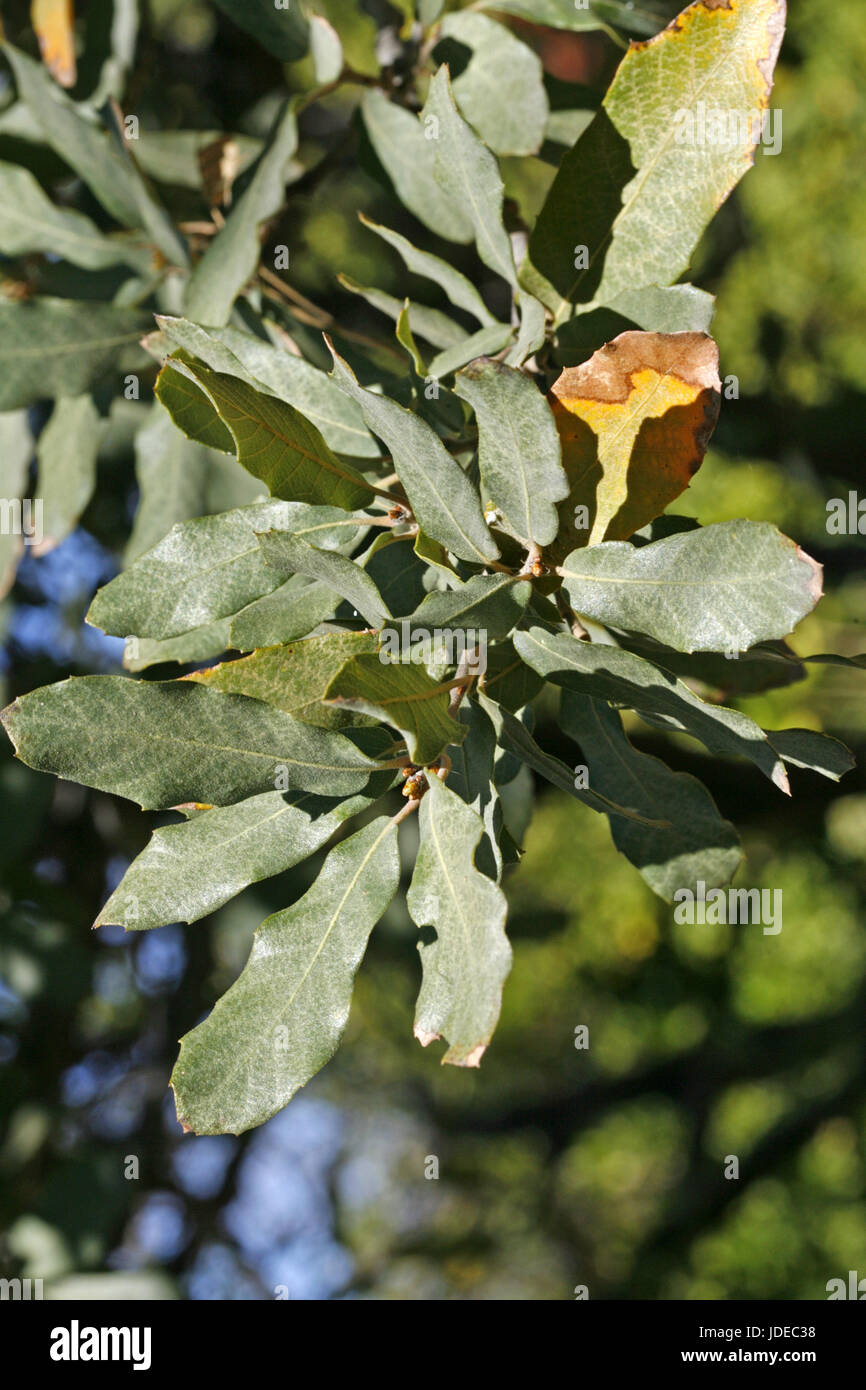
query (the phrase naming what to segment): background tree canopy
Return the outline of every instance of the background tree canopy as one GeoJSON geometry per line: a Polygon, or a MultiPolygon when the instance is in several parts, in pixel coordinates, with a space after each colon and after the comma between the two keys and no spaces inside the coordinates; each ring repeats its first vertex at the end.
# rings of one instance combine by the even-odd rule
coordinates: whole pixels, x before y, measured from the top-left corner
{"type": "MultiPolygon", "coordinates": [[[[539,801],[508,889],[513,963],[495,1041],[479,1073],[445,1067],[408,1040],[419,981],[416,927],[400,894],[385,912],[358,977],[343,1049],[282,1114],[245,1135],[182,1136],[167,1084],[178,1046],[243,969],[255,927],[311,887],[323,855],[252,887],[197,925],[134,933],[94,922],[149,838],[144,816],[113,796],[35,774],[0,747],[0,1120],[0,1275],[42,1277],[61,1296],[176,1298],[563,1299],[585,1284],[593,1298],[823,1298],[827,1281],[866,1264],[866,1066],[861,1023],[866,985],[866,787],[859,767],[841,785],[793,769],[791,802],[749,765],[712,758],[684,735],[660,734],[625,714],[634,746],[700,778],[742,835],[748,863],[735,882],[783,890],[784,928],[681,925],[614,848],[605,819],[538,779],[539,801]],[[722,1178],[727,1156],[739,1157],[739,1180],[722,1178]]],[[[273,31],[271,6],[190,0],[89,0],[69,33],[22,3],[1,6],[9,62],[0,96],[0,419],[4,497],[45,493],[48,546],[23,549],[0,535],[0,564],[11,585],[0,605],[2,703],[72,675],[119,673],[125,644],[82,621],[95,593],[178,523],[254,503],[263,488],[228,456],[165,427],[150,398],[158,366],[138,344],[159,309],[177,315],[162,269],[195,254],[191,319],[227,322],[250,231],[205,256],[226,182],[255,179],[267,224],[263,266],[289,251],[290,291],[261,279],[241,312],[269,317],[317,365],[331,370],[322,332],[386,365],[449,353],[451,283],[432,288],[417,255],[446,251],[469,313],[481,315],[479,355],[498,355],[511,296],[458,217],[417,202],[418,164],[389,159],[395,101],[418,54],[412,24],[438,21],[436,0],[316,0],[312,52],[305,22],[273,31]],[[104,317],[118,339],[104,366],[142,382],[141,399],[90,382],[78,325],[104,317]],[[97,149],[56,105],[57,84],[102,115],[97,149]],[[123,120],[135,112],[134,149],[140,184],[123,161],[123,120]],[[10,347],[24,305],[46,316],[10,347]],[[67,344],[55,362],[28,355],[29,345],[67,344]],[[287,189],[261,156],[276,143],[287,189]],[[309,101],[347,65],[353,79],[309,101]],[[293,120],[275,126],[288,88],[293,120]],[[399,236],[421,249],[404,265],[399,236]]],[[[784,112],[784,153],[764,154],[715,219],[688,263],[688,279],[715,294],[722,382],[735,381],[701,470],[667,514],[711,525],[745,517],[781,528],[825,566],[826,599],[791,639],[796,654],[863,651],[862,537],[829,529],[827,503],[859,487],[866,351],[863,187],[852,176],[864,127],[866,38],[854,12],[822,0],[793,5],[772,104],[784,112]]],[[[448,62],[460,107],[499,158],[507,228],[536,227],[533,289],[555,315],[563,291],[540,212],[564,155],[588,126],[622,58],[623,36],[650,37],[681,8],[664,0],[596,5],[592,20],[558,28],[562,6],[505,1],[493,7],[447,5],[430,62],[448,62]],[[494,118],[472,100],[506,44],[516,38],[527,55],[494,118]]],[[[815,664],[802,682],[725,698],[766,728],[807,728],[845,741],[863,763],[866,725],[857,670],[815,664]]],[[[574,751],[547,691],[536,709],[537,740],[571,766],[574,751]]],[[[177,673],[143,639],[132,661],[167,680],[177,673]]],[[[419,834],[414,818],[402,826],[408,866],[419,834]]],[[[617,298],[616,265],[607,261],[611,303],[617,298]]],[[[575,335],[572,362],[589,355],[575,335]]]]}

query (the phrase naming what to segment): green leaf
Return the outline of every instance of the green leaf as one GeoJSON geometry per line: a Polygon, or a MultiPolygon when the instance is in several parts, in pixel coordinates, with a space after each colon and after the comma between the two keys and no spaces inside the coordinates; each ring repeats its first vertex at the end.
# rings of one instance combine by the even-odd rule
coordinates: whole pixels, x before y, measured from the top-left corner
{"type": "Polygon", "coordinates": [[[320,581],[309,582],[302,576],[296,576],[246,607],[231,620],[229,646],[244,652],[275,644],[286,644],[307,636],[325,620],[333,616],[341,601],[340,595],[320,581]]]}
{"type": "Polygon", "coordinates": [[[361,387],[348,365],[336,352],[328,339],[334,362],[333,379],[346,393],[360,404],[367,426],[384,441],[419,524],[426,533],[461,559],[484,562],[497,558],[499,551],[485,523],[478,494],[456,460],[447,452],[439,438],[424,421],[392,400],[361,387]]]}
{"type": "Polygon", "coordinates": [[[328,20],[314,13],[310,16],[309,35],[310,55],[313,61],[316,84],[323,86],[337,81],[344,67],[344,57],[339,35],[328,20]]]}
{"type": "Polygon", "coordinates": [[[516,16],[536,25],[581,32],[615,25],[628,31],[644,35],[653,35],[674,17],[680,7],[680,0],[589,0],[578,7],[574,0],[486,0],[481,8],[503,14],[516,16]]]}
{"type": "MultiPolygon", "coordinates": [[[[372,488],[352,466],[335,455],[316,428],[295,408],[230,376],[213,372],[197,363],[181,362],[179,368],[206,396],[233,439],[239,463],[264,482],[273,496],[316,505],[340,506],[350,511],[369,502],[373,494],[372,488]]],[[[157,393],[181,428],[183,423],[157,388],[157,393]]]]}
{"type": "Polygon", "coordinates": [[[498,704],[515,713],[526,706],[538,695],[544,683],[541,677],[521,660],[511,640],[497,643],[488,649],[486,669],[480,680],[480,689],[498,704]]]}
{"type": "Polygon", "coordinates": [[[464,244],[473,240],[473,225],[460,204],[444,196],[435,176],[435,142],[426,134],[430,127],[424,125],[406,108],[390,101],[382,90],[372,89],[365,93],[361,108],[366,128],[376,154],[391,180],[400,202],[434,233],[448,240],[464,244]]]}
{"type": "Polygon", "coordinates": [[[445,0],[418,0],[418,15],[421,23],[425,30],[432,26],[436,19],[438,19],[445,5],[445,0]]]}
{"type": "Polygon", "coordinates": [[[181,434],[159,402],[155,402],[145,424],[137,432],[135,437],[136,475],[140,496],[132,533],[125,555],[127,565],[156,545],[176,525],[192,519],[250,505],[261,495],[261,486],[231,459],[198,444],[181,434]]]}
{"type": "Polygon", "coordinates": [[[370,715],[397,728],[406,740],[408,754],[413,763],[426,766],[434,763],[447,746],[460,743],[466,737],[466,729],[452,718],[449,712],[450,688],[433,680],[421,664],[390,662],[382,655],[362,655],[351,658],[330,682],[323,698],[337,708],[370,715]]]}
{"type": "Polygon", "coordinates": [[[423,379],[426,374],[426,367],[413,334],[410,320],[411,302],[406,299],[398,316],[396,327],[396,336],[399,343],[406,351],[411,359],[413,372],[417,378],[423,379]]]}
{"type": "MultiPolygon", "coordinates": [[[[224,137],[226,132],[214,128],[207,130],[140,130],[135,152],[138,165],[150,178],[159,183],[204,192],[200,156],[201,152],[224,137]]],[[[234,132],[230,135],[238,151],[238,176],[251,167],[264,149],[264,140],[255,137],[234,132]]]]}
{"type": "Polygon", "coordinates": [[[8,411],[56,396],[81,396],[110,374],[140,368],[147,360],[137,343],[153,322],[147,314],[105,303],[43,297],[16,302],[0,300],[0,411],[8,411]]]}
{"type": "Polygon", "coordinates": [[[848,657],[830,652],[829,654],[815,654],[804,657],[796,658],[796,660],[811,663],[830,665],[860,669],[866,669],[866,653],[848,657]]]}
{"type": "Polygon", "coordinates": [[[743,857],[735,827],[721,817],[710,793],[690,774],[673,772],[661,760],[634,749],[623,730],[620,716],[604,702],[565,690],[562,695],[561,716],[563,731],[578,743],[588,772],[589,785],[601,794],[619,798],[646,816],[660,818],[670,823],[667,827],[647,826],[615,815],[609,819],[614,842],[660,897],[670,902],[678,889],[689,888],[694,892],[700,879],[710,888],[729,883],[743,857]]]}
{"type": "Polygon", "coordinates": [[[532,592],[530,583],[505,574],[491,576],[477,575],[453,590],[430,592],[409,619],[411,629],[473,632],[482,646],[506,638],[522,617],[532,592]]]}
{"type": "Polygon", "coordinates": [[[503,859],[499,844],[503,818],[500,797],[494,781],[494,772],[497,749],[496,734],[490,718],[474,699],[463,700],[457,715],[458,721],[467,727],[467,735],[463,742],[453,750],[452,765],[448,778],[448,789],[456,794],[480,816],[484,825],[484,834],[474,855],[477,866],[487,877],[499,882],[502,873],[503,859]]]}
{"type": "Polygon", "coordinates": [[[460,272],[439,257],[415,247],[402,235],[373,221],[361,213],[360,220],[365,227],[376,234],[398,251],[406,267],[411,273],[425,277],[437,283],[452,304],[465,310],[484,326],[493,327],[497,321],[487,308],[475,286],[460,272]]]}
{"type": "Polygon", "coordinates": [[[543,346],[546,336],[546,313],[544,305],[525,291],[521,291],[518,297],[521,319],[517,340],[506,358],[507,364],[513,367],[520,367],[543,346]]]}
{"type": "MultiPolygon", "coordinates": [[[[425,534],[423,530],[419,529],[413,547],[415,555],[426,565],[440,570],[447,583],[453,583],[457,576],[456,571],[448,556],[447,552],[441,544],[425,534]]],[[[392,611],[396,612],[392,605],[392,611]]]]}
{"type": "Polygon", "coordinates": [[[283,1106],[328,1061],[338,1047],[349,1013],[353,982],[372,929],[396,892],[399,880],[398,834],[392,821],[378,819],[332,850],[312,888],[293,906],[268,918],[256,932],[250,957],[239,978],[215,1006],[208,1019],[184,1037],[172,1080],[179,1120],[185,1129],[200,1133],[240,1133],[266,1120],[283,1106]]]}
{"type": "Polygon", "coordinates": [[[476,412],[479,430],[479,465],[484,503],[492,502],[502,513],[507,531],[521,539],[542,546],[554,541],[560,522],[556,505],[568,495],[569,484],[562,466],[560,438],[551,410],[532,379],[523,372],[482,357],[459,373],[454,389],[476,412]]]}
{"type": "Polygon", "coordinates": [[[566,367],[577,366],[583,363],[604,345],[627,331],[637,329],[652,331],[660,334],[691,333],[708,334],[715,312],[715,297],[687,283],[668,287],[649,286],[631,290],[615,298],[608,309],[587,307],[577,310],[573,316],[559,326],[556,341],[556,360],[566,367]]]}
{"type": "Polygon", "coordinates": [[[90,188],[106,210],[123,226],[140,228],[147,233],[169,262],[179,266],[185,266],[188,258],[184,243],[177,235],[167,214],[149,191],[127,151],[120,148],[113,136],[96,124],[90,114],[70,100],[50,77],[43,66],[9,44],[3,43],[3,51],[12,68],[20,98],[26,103],[47,142],[90,188]]]}
{"type": "Polygon", "coordinates": [[[390,615],[373,580],[367,572],[348,558],[330,551],[322,550],[293,535],[273,530],[258,534],[258,540],[267,562],[283,581],[295,574],[303,574],[312,579],[320,581],[340,594],[362,615],[373,628],[381,628],[390,615]]]}
{"type": "Polygon", "coordinates": [[[155,830],[146,848],[135,858],[93,925],[118,924],[134,932],[177,922],[193,923],[212,913],[249,886],[286,870],[318,851],[349,818],[369,806],[375,797],[362,795],[338,801],[306,792],[284,793],[271,790],[227,807],[218,807],[199,813],[183,823],[155,830]]]}
{"type": "Polygon", "coordinates": [[[163,407],[176,427],[192,441],[213,450],[234,455],[236,448],[235,438],[220,418],[211,399],[182,368],[188,360],[187,354],[166,360],[160,372],[154,390],[156,398],[163,407]]]}
{"type": "Polygon", "coordinates": [[[714,315],[715,296],[690,284],[677,284],[669,286],[648,285],[628,288],[611,301],[610,308],[632,321],[641,329],[662,333],[689,332],[708,332],[714,315]]]}
{"type": "Polygon", "coordinates": [[[411,543],[412,537],[385,532],[373,544],[359,561],[375,583],[392,616],[405,617],[414,612],[426,595],[425,581],[430,574],[427,565],[416,553],[411,543]]]}
{"type": "Polygon", "coordinates": [[[465,11],[446,15],[440,26],[440,40],[434,51],[435,61],[451,63],[453,92],[462,114],[490,149],[500,155],[530,155],[538,152],[544,139],[549,110],[540,58],[508,29],[481,14],[465,11]]]}
{"type": "Polygon", "coordinates": [[[510,240],[502,222],[504,191],[501,176],[494,156],[484,145],[458,111],[451,88],[447,68],[443,65],[431,81],[423,114],[424,121],[436,120],[427,127],[436,133],[432,141],[435,151],[435,178],[450,201],[464,208],[471,221],[478,254],[484,263],[516,288],[517,278],[510,240]]]}
{"type": "Polygon", "coordinates": [[[721,692],[739,695],[746,695],[786,686],[805,679],[807,673],[801,659],[784,643],[765,643],[730,657],[720,653],[682,653],[635,633],[617,635],[618,644],[676,675],[690,681],[698,681],[721,692]]]}
{"type": "Polygon", "coordinates": [[[62,258],[85,269],[96,270],[117,265],[127,264],[145,274],[151,269],[152,253],[137,239],[104,236],[89,218],[78,212],[57,207],[46,195],[29,170],[15,164],[0,162],[0,252],[7,257],[40,253],[62,258]]]}
{"type": "MultiPolygon", "coordinates": [[[[591,788],[585,789],[578,784],[573,771],[560,760],[541,749],[521,719],[497,704],[481,691],[478,699],[494,726],[500,746],[554,785],[597,812],[635,820],[644,824],[646,819],[642,812],[623,805],[591,788]]],[[[648,824],[657,824],[653,818],[648,824]]]]}
{"type": "Polygon", "coordinates": [[[213,0],[219,9],[238,26],[253,37],[273,56],[283,62],[293,62],[303,57],[308,48],[309,39],[308,26],[298,5],[291,0],[289,4],[276,5],[273,0],[213,0]]]}
{"type": "Polygon", "coordinates": [[[321,540],[322,545],[339,544],[344,530],[357,535],[356,529],[339,526],[345,515],[335,508],[312,508],[304,505],[274,501],[195,520],[175,527],[158,544],[96,594],[86,621],[114,635],[163,639],[174,637],[219,619],[239,614],[248,604],[279,587],[280,577],[263,557],[255,528],[284,527],[321,540]]]}
{"type": "Polygon", "coordinates": [[[92,676],[63,681],[21,697],[3,711],[1,719],[21,761],[38,770],[137,801],[143,809],[165,809],[187,802],[226,805],[267,790],[310,790],[333,796],[358,793],[377,766],[342,735],[306,725],[257,700],[208,690],[192,682],[146,682],[119,676],[92,676]]]}
{"type": "MultiPolygon", "coordinates": [[[[408,317],[412,331],[429,343],[443,349],[458,347],[469,339],[463,328],[442,312],[413,302],[409,302],[408,317]]],[[[376,288],[362,285],[342,272],[338,277],[341,286],[349,292],[359,296],[380,312],[398,322],[407,302],[376,288]]]]}
{"type": "Polygon", "coordinates": [[[573,551],[559,570],[574,610],[614,628],[641,632],[679,651],[742,651],[761,641],[784,637],[813,609],[821,595],[821,567],[770,524],[732,521],[670,536],[639,548],[623,542],[611,542],[573,551]]]}
{"type": "Polygon", "coordinates": [[[767,735],[769,742],[785,763],[815,772],[837,782],[856,766],[856,761],[850,750],[838,740],[813,730],[796,728],[777,731],[769,731],[767,735]]]}
{"type": "MultiPolygon", "coordinates": [[[[284,200],[287,169],[297,149],[297,126],[293,103],[288,101],[276,119],[264,151],[251,176],[249,183],[231,210],[224,226],[213,239],[190,277],[184,299],[187,318],[218,327],[228,322],[235,299],[256,272],[261,252],[259,226],[279,212],[284,200]]],[[[270,10],[280,20],[288,12],[278,11],[270,10]]],[[[262,9],[267,8],[267,0],[262,0],[262,9]]]]}
{"type": "Polygon", "coordinates": [[[91,497],[95,486],[97,457],[104,426],[92,398],[88,394],[76,397],[63,397],[56,401],[51,417],[40,436],[37,449],[38,469],[36,496],[43,500],[43,547],[47,549],[60,542],[73,530],[91,497]]]}
{"type": "Polygon", "coordinates": [[[515,633],[514,644],[522,659],[545,678],[580,694],[636,710],[643,718],[661,728],[691,734],[716,755],[747,757],[787,795],[790,789],[783,764],[770,745],[766,733],[745,714],[700,700],[684,683],[636,655],[615,646],[580,641],[565,633],[554,634],[539,626],[515,633]]]}
{"type": "Polygon", "coordinates": [[[206,329],[185,319],[157,315],[157,322],[168,341],[216,371],[239,377],[258,390],[266,390],[296,409],[318,429],[329,446],[336,452],[356,457],[375,458],[381,451],[364,424],[360,409],[337,388],[327,374],[302,358],[231,326],[206,329]]]}
{"type": "Polygon", "coordinates": [[[434,927],[436,940],[419,944],[423,976],[416,1008],[414,1034],[424,1046],[444,1035],[449,1045],[442,1062],[463,1066],[478,1066],[498,1022],[504,983],[511,968],[512,953],[504,929],[508,906],[502,890],[475,866],[475,851],[485,831],[481,817],[435,776],[419,807],[420,845],[406,904],[417,927],[434,927]]]}
{"type": "Polygon", "coordinates": [[[428,374],[432,379],[437,380],[447,376],[463,367],[477,357],[498,352],[509,344],[514,334],[514,329],[510,325],[496,324],[481,329],[476,333],[464,338],[461,342],[440,352],[429,364],[428,374]]]}
{"type": "MultiPolygon", "coordinates": [[[[0,413],[0,491],[7,508],[14,509],[26,487],[30,462],[34,445],[27,410],[0,413]]],[[[16,527],[7,523],[0,527],[0,598],[6,593],[13,582],[22,541],[16,533],[16,527]]],[[[31,519],[36,521],[35,512],[31,519]]]]}
{"type": "Polygon", "coordinates": [[[759,133],[750,117],[766,109],[785,20],[785,0],[752,0],[732,5],[696,0],[674,24],[646,43],[632,46],[622,61],[599,114],[564,159],[530,238],[528,262],[521,270],[522,282],[560,318],[567,316],[570,302],[610,305],[621,294],[639,287],[670,285],[683,274],[705,227],[751,164],[759,133]],[[724,144],[702,137],[699,122],[707,112],[740,121],[741,132],[724,144]],[[586,257],[575,254],[582,246],[589,250],[586,257]]]}
{"type": "Polygon", "coordinates": [[[226,618],[191,630],[173,638],[163,639],[144,639],[133,636],[126,640],[123,658],[124,669],[133,673],[137,673],[159,664],[170,663],[183,664],[210,660],[224,653],[230,645],[230,619],[226,618]]]}
{"type": "Polygon", "coordinates": [[[372,633],[332,632],[289,645],[278,645],[257,650],[250,656],[193,673],[186,678],[224,692],[242,694],[264,701],[304,722],[324,728],[338,729],[353,721],[351,715],[323,703],[323,696],[332,679],[348,660],[357,654],[374,653],[378,650],[378,636],[372,633]]]}
{"type": "Polygon", "coordinates": [[[380,75],[381,68],[377,55],[379,28],[376,21],[359,3],[348,3],[344,0],[315,0],[315,10],[328,20],[339,36],[347,67],[354,73],[375,78],[380,75]]]}

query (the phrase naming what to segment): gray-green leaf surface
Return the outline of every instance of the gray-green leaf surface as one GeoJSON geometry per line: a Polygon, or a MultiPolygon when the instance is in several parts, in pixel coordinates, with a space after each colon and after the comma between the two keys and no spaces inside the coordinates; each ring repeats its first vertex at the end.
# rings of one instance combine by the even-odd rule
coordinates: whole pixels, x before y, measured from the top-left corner
{"type": "Polygon", "coordinates": [[[742,651],[762,641],[785,637],[813,608],[821,595],[821,567],[769,523],[731,521],[673,535],[637,548],[625,542],[608,542],[572,551],[560,568],[573,610],[612,627],[643,633],[679,651],[742,651]]]}
{"type": "Polygon", "coordinates": [[[284,793],[270,790],[227,807],[213,807],[184,822],[155,830],[148,845],[132,862],[93,925],[120,924],[128,930],[145,930],[176,922],[194,923],[211,913],[252,884],[282,872],[312,855],[352,816],[371,804],[371,797],[358,796],[339,801],[306,792],[284,793]]]}
{"type": "Polygon", "coordinates": [[[747,757],[785,793],[790,790],[783,763],[772,748],[765,732],[745,714],[700,700],[682,681],[626,650],[605,644],[579,641],[567,633],[551,633],[542,627],[515,632],[514,645],[522,659],[543,677],[576,692],[636,710],[643,717],[663,728],[693,734],[714,754],[747,757]]]}
{"type": "Polygon", "coordinates": [[[671,902],[677,889],[688,888],[694,893],[699,879],[711,888],[729,883],[743,857],[734,825],[722,818],[708,790],[691,774],[671,771],[661,760],[635,749],[625,734],[619,714],[606,703],[564,689],[560,708],[563,731],[578,743],[588,770],[589,786],[604,795],[620,797],[644,815],[669,822],[668,826],[651,826],[617,816],[609,818],[614,842],[659,896],[671,902]]]}
{"type": "Polygon", "coordinates": [[[360,792],[377,765],[342,735],[306,725],[257,700],[210,690],[192,682],[150,682],[115,676],[87,676],[64,681],[22,696],[2,712],[2,721],[20,759],[33,768],[137,801],[143,809],[165,809],[189,802],[226,805],[267,790],[308,790],[334,796],[360,792]]]}
{"type": "Polygon", "coordinates": [[[502,890],[475,866],[475,853],[484,832],[482,817],[434,776],[419,808],[420,845],[407,898],[408,909],[417,926],[435,928],[436,940],[419,943],[422,967],[422,983],[416,1006],[414,1032],[424,1046],[443,1036],[449,1044],[442,1063],[477,1067],[493,1034],[499,1016],[503,987],[511,966],[512,952],[504,930],[508,906],[502,890]]]}
{"type": "Polygon", "coordinates": [[[396,891],[400,877],[396,826],[380,818],[333,849],[312,888],[293,906],[268,918],[256,932],[249,960],[237,981],[215,1006],[208,1018],[182,1039],[180,1055],[172,1077],[178,1116],[184,1127],[200,1134],[239,1133],[263,1122],[282,1107],[328,1061],[338,1047],[349,1014],[353,982],[371,932],[396,891]]]}
{"type": "Polygon", "coordinates": [[[395,468],[422,529],[462,559],[484,562],[498,557],[499,552],[484,520],[479,496],[459,464],[447,451],[439,438],[426,422],[394,401],[361,387],[352,371],[332,347],[334,359],[334,379],[341,389],[360,404],[367,425],[384,441],[392,456],[395,468]]]}
{"type": "Polygon", "coordinates": [[[479,465],[484,502],[493,502],[502,513],[508,529],[518,537],[542,546],[554,541],[560,522],[556,505],[568,495],[569,484],[561,462],[560,439],[551,409],[532,379],[523,372],[482,357],[459,372],[454,390],[474,408],[479,426],[479,465]]]}

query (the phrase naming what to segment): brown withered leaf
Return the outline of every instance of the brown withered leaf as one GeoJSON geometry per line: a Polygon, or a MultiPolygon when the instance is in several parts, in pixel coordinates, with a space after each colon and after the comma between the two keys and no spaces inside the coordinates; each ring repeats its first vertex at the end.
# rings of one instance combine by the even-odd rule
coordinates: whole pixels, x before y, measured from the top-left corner
{"type": "Polygon", "coordinates": [[[697,332],[665,334],[628,330],[597,351],[584,365],[564,370],[551,389],[550,400],[562,442],[564,466],[571,486],[568,498],[560,506],[560,529],[554,545],[546,550],[546,558],[555,562],[577,547],[607,540],[624,540],[661,514],[686,487],[701,464],[719,413],[721,387],[718,368],[718,348],[710,336],[697,332]]]}
{"type": "Polygon", "coordinates": [[[232,136],[224,135],[199,150],[198,161],[206,198],[210,207],[229,207],[232,199],[232,186],[242,166],[242,152],[237,142],[232,136]]]}

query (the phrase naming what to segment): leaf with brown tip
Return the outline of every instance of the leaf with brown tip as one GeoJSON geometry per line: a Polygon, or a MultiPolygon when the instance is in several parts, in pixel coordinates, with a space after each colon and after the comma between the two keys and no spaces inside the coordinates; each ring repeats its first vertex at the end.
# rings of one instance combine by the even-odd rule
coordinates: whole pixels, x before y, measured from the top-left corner
{"type": "Polygon", "coordinates": [[[608,540],[624,540],[658,516],[685,490],[701,463],[720,410],[718,347],[707,334],[692,332],[667,334],[627,331],[603,347],[581,366],[566,369],[554,384],[550,398],[562,443],[563,462],[570,484],[569,496],[560,507],[560,530],[550,559],[559,559],[571,549],[608,540]]]}

